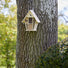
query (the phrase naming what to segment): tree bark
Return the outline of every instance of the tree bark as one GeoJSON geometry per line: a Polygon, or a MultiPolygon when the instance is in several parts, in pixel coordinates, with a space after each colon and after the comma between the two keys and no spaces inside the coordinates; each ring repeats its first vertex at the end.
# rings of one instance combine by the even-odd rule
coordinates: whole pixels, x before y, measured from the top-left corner
{"type": "Polygon", "coordinates": [[[57,22],[58,16],[57,1],[58,0],[17,0],[17,21],[18,19],[17,26],[17,39],[16,54],[16,68],[34,68],[35,65],[34,64],[35,62],[42,53],[44,53],[44,52],[48,47],[57,43],[58,35],[58,27],[57,22]],[[22,21],[25,16],[29,10],[32,10],[33,9],[39,18],[41,22],[38,26],[37,31],[26,31],[25,26],[26,25],[22,23],[22,21]]]}

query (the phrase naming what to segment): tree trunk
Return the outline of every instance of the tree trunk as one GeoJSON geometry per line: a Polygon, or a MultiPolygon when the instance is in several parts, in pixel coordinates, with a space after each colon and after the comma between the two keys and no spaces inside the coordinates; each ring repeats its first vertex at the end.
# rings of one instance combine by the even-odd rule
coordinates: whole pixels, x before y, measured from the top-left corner
{"type": "Polygon", "coordinates": [[[57,38],[58,34],[57,30],[58,32],[57,27],[58,29],[57,24],[57,19],[58,17],[57,12],[58,14],[57,9],[57,0],[17,0],[17,21],[18,19],[17,26],[17,39],[16,54],[16,68],[34,68],[34,64],[35,62],[42,53],[44,53],[44,52],[48,47],[57,43],[57,38]],[[25,26],[22,22],[23,19],[29,10],[32,10],[33,9],[39,18],[41,22],[38,26],[37,31],[26,31],[25,26]]]}

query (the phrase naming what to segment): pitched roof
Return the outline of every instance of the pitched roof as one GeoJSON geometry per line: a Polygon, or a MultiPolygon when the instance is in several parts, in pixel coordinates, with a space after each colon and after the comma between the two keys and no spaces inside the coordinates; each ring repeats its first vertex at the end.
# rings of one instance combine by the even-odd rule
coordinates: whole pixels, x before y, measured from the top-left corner
{"type": "Polygon", "coordinates": [[[29,10],[29,11],[25,17],[22,22],[23,22],[29,13],[31,12],[32,15],[39,24],[40,22],[40,20],[39,19],[33,10],[29,10]]]}

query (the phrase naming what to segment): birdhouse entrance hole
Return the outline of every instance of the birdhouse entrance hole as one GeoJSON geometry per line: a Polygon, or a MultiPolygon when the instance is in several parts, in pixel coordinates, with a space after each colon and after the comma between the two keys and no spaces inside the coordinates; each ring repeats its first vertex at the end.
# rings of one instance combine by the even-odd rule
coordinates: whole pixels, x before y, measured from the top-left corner
{"type": "Polygon", "coordinates": [[[32,23],[32,18],[29,18],[29,23],[32,23]]]}

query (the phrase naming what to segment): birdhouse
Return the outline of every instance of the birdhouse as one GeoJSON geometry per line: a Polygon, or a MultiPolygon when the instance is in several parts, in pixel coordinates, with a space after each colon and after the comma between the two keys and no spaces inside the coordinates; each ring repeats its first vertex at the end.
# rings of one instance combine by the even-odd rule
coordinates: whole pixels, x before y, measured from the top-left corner
{"type": "Polygon", "coordinates": [[[37,31],[37,27],[40,22],[39,18],[37,16],[33,10],[29,10],[29,11],[25,17],[22,22],[25,23],[26,31],[37,31]]]}

